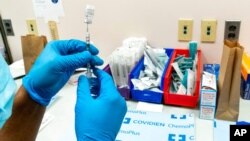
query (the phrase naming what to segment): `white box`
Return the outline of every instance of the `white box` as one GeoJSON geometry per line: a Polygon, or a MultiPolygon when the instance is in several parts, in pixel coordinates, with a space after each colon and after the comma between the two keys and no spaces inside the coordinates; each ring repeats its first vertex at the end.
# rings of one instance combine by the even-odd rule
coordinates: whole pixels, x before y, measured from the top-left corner
{"type": "Polygon", "coordinates": [[[200,108],[200,118],[203,119],[213,120],[215,115],[215,110],[216,110],[215,106],[205,106],[201,105],[200,108]]]}
{"type": "Polygon", "coordinates": [[[201,99],[200,101],[200,105],[215,106],[216,106],[217,91],[215,90],[201,90],[201,96],[200,94],[201,99]]]}

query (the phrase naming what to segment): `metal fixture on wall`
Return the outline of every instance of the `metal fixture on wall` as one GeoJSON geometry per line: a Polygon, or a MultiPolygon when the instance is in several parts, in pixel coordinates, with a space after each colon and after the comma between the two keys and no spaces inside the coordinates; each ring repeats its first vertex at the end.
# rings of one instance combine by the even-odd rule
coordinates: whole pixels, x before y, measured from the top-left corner
{"type": "Polygon", "coordinates": [[[1,15],[0,13],[0,35],[1,33],[0,38],[0,52],[3,56],[8,64],[10,64],[14,61],[13,60],[10,49],[8,43],[6,34],[4,29],[3,22],[1,15]]]}

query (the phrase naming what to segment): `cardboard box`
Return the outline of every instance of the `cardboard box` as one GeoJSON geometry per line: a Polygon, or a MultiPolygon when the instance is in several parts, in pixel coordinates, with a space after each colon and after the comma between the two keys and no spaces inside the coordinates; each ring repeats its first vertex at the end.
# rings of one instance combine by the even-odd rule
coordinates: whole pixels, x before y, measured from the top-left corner
{"type": "Polygon", "coordinates": [[[250,100],[250,83],[245,80],[243,76],[241,78],[241,93],[240,94],[243,99],[245,99],[250,100]]]}
{"type": "Polygon", "coordinates": [[[247,99],[250,100],[250,55],[244,52],[243,54],[242,61],[241,74],[242,76],[241,79],[242,77],[241,82],[241,96],[243,99],[247,99]]]}
{"type": "Polygon", "coordinates": [[[203,119],[213,120],[215,116],[215,112],[216,110],[215,106],[205,106],[201,105],[200,108],[200,118],[203,119]]]}
{"type": "Polygon", "coordinates": [[[219,74],[220,64],[204,64],[203,67],[203,71],[211,73],[216,75],[216,80],[218,80],[219,74]]]}
{"type": "Polygon", "coordinates": [[[216,102],[217,92],[216,90],[203,90],[205,89],[201,90],[201,96],[200,105],[215,106],[216,106],[216,102]]]}

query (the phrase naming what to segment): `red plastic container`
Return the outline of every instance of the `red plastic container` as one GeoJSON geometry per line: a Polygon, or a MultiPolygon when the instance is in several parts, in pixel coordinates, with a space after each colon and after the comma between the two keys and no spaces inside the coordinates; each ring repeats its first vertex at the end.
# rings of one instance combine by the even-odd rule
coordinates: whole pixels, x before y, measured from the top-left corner
{"type": "MultiPolygon", "coordinates": [[[[195,108],[197,105],[199,98],[200,89],[201,65],[201,52],[199,49],[197,52],[198,54],[197,69],[195,86],[195,90],[193,95],[191,96],[178,94],[174,94],[170,93],[170,85],[172,81],[172,77],[171,76],[173,68],[172,66],[170,66],[169,66],[166,74],[164,78],[164,104],[168,104],[182,106],[186,107],[195,108]]],[[[173,55],[170,62],[170,65],[172,64],[177,55],[184,55],[187,57],[189,57],[189,50],[187,49],[175,49],[175,52],[174,50],[173,55]]]]}

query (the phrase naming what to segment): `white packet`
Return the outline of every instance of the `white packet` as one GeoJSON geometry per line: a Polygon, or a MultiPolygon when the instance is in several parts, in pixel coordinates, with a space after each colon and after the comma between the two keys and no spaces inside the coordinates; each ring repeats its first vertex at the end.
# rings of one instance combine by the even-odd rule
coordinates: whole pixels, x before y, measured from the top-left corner
{"type": "Polygon", "coordinates": [[[184,76],[179,67],[178,63],[176,62],[174,63],[172,63],[172,65],[176,72],[179,77],[180,77],[181,81],[182,81],[184,76]]]}
{"type": "Polygon", "coordinates": [[[192,94],[193,96],[194,89],[195,75],[193,71],[189,69],[186,71],[188,71],[188,75],[187,86],[187,95],[191,96],[192,94]]]}

